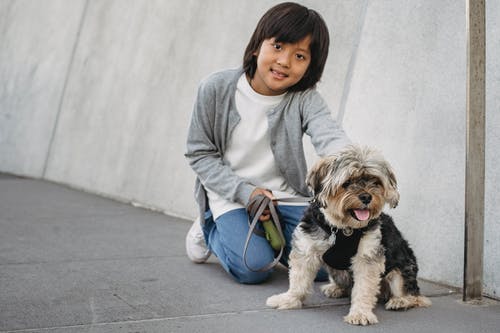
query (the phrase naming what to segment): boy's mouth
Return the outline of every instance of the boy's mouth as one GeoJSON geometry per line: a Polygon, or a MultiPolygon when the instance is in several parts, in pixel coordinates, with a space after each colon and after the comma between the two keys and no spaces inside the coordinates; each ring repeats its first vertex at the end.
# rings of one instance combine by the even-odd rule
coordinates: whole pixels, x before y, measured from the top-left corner
{"type": "Polygon", "coordinates": [[[276,77],[280,78],[284,78],[283,79],[288,77],[289,76],[285,73],[272,69],[271,68],[271,73],[276,77]]]}

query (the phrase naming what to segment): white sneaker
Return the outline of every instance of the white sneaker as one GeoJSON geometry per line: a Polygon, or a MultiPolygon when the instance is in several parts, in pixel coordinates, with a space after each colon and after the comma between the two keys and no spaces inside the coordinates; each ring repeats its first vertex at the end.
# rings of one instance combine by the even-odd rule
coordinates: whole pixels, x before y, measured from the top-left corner
{"type": "Polygon", "coordinates": [[[207,248],[206,243],[199,218],[197,218],[192,225],[188,232],[186,236],[186,252],[189,259],[195,263],[203,263],[207,261],[211,254],[210,250],[207,248]]]}

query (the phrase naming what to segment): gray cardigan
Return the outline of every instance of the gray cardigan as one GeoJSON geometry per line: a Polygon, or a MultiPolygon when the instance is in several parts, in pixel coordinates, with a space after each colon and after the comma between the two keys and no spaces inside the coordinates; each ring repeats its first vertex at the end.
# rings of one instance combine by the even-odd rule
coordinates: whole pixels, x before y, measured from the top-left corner
{"type": "MultiPolygon", "coordinates": [[[[233,130],[240,120],[235,104],[235,92],[238,79],[243,73],[242,69],[232,69],[212,74],[200,83],[188,133],[186,157],[191,167],[197,175],[195,186],[195,198],[199,205],[201,218],[208,207],[205,186],[228,200],[247,205],[251,194],[256,187],[247,180],[236,175],[223,158],[233,130]]],[[[298,193],[304,196],[310,195],[305,181],[307,169],[302,140],[304,132],[309,135],[318,155],[323,156],[337,151],[350,142],[341,127],[332,119],[331,114],[324,100],[314,88],[301,92],[287,93],[282,101],[267,114],[271,141],[271,147],[278,169],[291,187],[298,193]]]]}

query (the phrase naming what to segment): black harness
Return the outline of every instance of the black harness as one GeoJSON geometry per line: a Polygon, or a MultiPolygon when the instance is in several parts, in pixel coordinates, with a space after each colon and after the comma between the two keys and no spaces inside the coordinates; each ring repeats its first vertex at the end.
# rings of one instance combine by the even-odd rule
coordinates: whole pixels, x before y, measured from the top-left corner
{"type": "Polygon", "coordinates": [[[366,227],[358,229],[339,229],[335,227],[331,227],[325,223],[323,223],[316,221],[319,226],[325,231],[333,243],[329,249],[322,256],[323,261],[329,266],[338,270],[346,270],[350,268],[351,264],[351,258],[356,255],[361,237],[368,231],[374,229],[379,223],[378,218],[370,221],[366,227]]]}

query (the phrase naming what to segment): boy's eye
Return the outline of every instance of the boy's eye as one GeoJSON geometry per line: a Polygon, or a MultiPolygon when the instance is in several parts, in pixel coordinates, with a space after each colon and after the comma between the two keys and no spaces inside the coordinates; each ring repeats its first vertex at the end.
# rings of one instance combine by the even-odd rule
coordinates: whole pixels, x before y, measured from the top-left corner
{"type": "Polygon", "coordinates": [[[273,45],[276,50],[281,50],[282,49],[282,45],[277,43],[274,43],[273,45]]]}
{"type": "Polygon", "coordinates": [[[297,54],[296,57],[297,59],[301,60],[305,60],[305,56],[301,54],[297,54]]]}

